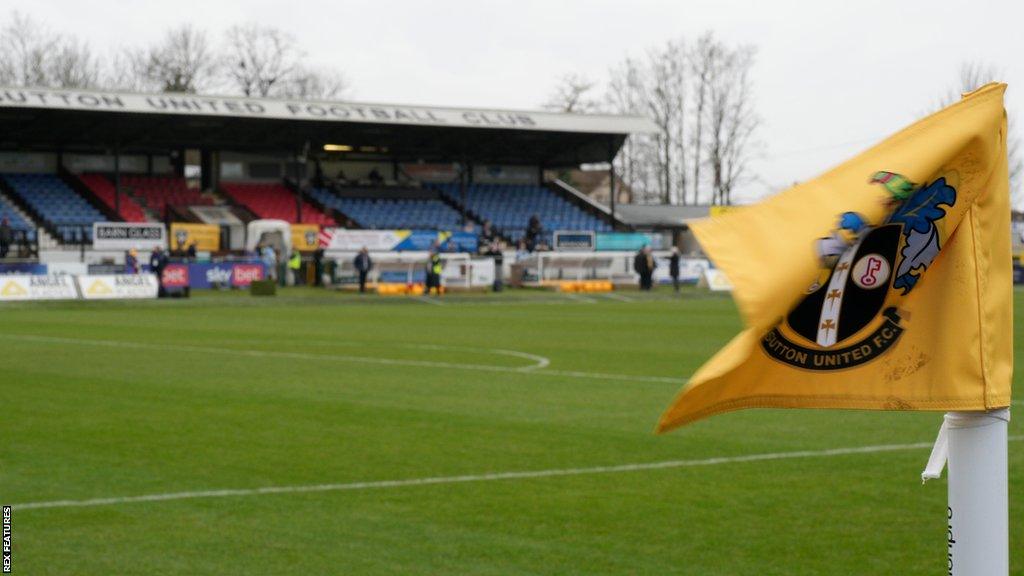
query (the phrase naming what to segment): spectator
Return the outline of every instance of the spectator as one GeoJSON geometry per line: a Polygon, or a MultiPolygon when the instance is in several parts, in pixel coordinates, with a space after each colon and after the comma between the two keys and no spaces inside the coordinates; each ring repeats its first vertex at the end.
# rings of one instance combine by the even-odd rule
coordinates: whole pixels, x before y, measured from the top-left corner
{"type": "Polygon", "coordinates": [[[651,248],[645,245],[636,255],[634,259],[634,270],[640,275],[640,289],[644,291],[651,291],[653,284],[653,273],[656,267],[651,248]]]}
{"type": "Polygon", "coordinates": [[[13,240],[13,233],[8,220],[5,216],[0,222],[0,259],[6,258],[13,240]]]}
{"type": "Polygon", "coordinates": [[[490,220],[485,220],[482,226],[482,228],[478,236],[478,251],[481,253],[485,253],[490,250],[491,245],[497,241],[497,236],[493,229],[492,224],[490,220]]]}
{"type": "Polygon", "coordinates": [[[324,286],[324,277],[325,271],[324,262],[325,250],[321,247],[314,251],[315,286],[324,286]]]}
{"type": "Polygon", "coordinates": [[[190,261],[194,261],[197,256],[197,245],[195,241],[194,241],[189,244],[186,252],[186,256],[190,261]]]}
{"type": "Polygon", "coordinates": [[[516,246],[515,261],[519,262],[527,258],[530,252],[525,239],[520,239],[516,246]]]}
{"type": "Polygon", "coordinates": [[[266,268],[267,279],[276,280],[278,275],[277,272],[277,259],[276,252],[270,244],[263,244],[259,251],[261,259],[266,268]]]}
{"type": "Polygon", "coordinates": [[[368,178],[372,186],[380,186],[384,184],[384,179],[383,177],[376,168],[373,168],[368,175],[368,178]]]}
{"type": "Polygon", "coordinates": [[[125,262],[125,274],[139,274],[139,268],[137,250],[133,248],[126,253],[125,262]]]}
{"type": "Polygon", "coordinates": [[[680,255],[677,247],[673,245],[669,263],[669,272],[673,285],[675,293],[679,293],[680,289],[680,284],[679,280],[680,272],[680,255]]]}
{"type": "Polygon", "coordinates": [[[163,272],[168,262],[168,257],[163,251],[161,247],[157,246],[152,252],[149,262],[149,266],[151,270],[156,276],[159,288],[158,289],[158,296],[162,297],[166,294],[163,285],[163,272]]]}
{"type": "Polygon", "coordinates": [[[301,276],[301,254],[297,251],[294,250],[288,262],[288,267],[291,272],[293,279],[293,285],[298,286],[303,284],[301,276]]]}
{"type": "Polygon", "coordinates": [[[367,247],[364,246],[356,256],[354,260],[354,266],[358,273],[359,283],[359,289],[360,293],[365,293],[367,279],[369,271],[372,269],[373,263],[369,255],[367,247]]]}
{"type": "Polygon", "coordinates": [[[503,291],[503,254],[501,250],[501,244],[496,240],[492,240],[487,248],[485,255],[489,256],[494,260],[495,270],[495,274],[492,287],[493,291],[498,292],[503,291]]]}
{"type": "Polygon", "coordinates": [[[543,230],[538,214],[534,214],[529,218],[526,234],[526,241],[527,249],[532,252],[537,249],[543,230]]]}

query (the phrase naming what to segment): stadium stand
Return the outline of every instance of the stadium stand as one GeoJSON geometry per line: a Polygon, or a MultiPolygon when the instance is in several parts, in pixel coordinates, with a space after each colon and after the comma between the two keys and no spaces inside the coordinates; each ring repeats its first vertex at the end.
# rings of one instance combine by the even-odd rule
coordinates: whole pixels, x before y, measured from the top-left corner
{"type": "Polygon", "coordinates": [[[120,200],[120,212],[115,209],[117,202],[115,198],[116,194],[116,187],[105,176],[98,174],[83,174],[78,178],[87,188],[109,208],[120,216],[126,222],[144,222],[148,220],[143,209],[130,195],[122,193],[120,200]]]}
{"type": "MultiPolygon", "coordinates": [[[[549,244],[554,230],[581,230],[610,231],[612,227],[608,223],[589,213],[548,188],[536,185],[487,184],[474,184],[466,187],[465,207],[479,219],[488,219],[498,231],[515,242],[524,236],[527,223],[532,215],[537,214],[545,232],[545,239],[549,244]]],[[[430,184],[455,202],[460,202],[460,191],[457,183],[430,184]]]]}
{"type": "Polygon", "coordinates": [[[202,195],[199,189],[189,187],[184,177],[174,176],[159,176],[127,175],[122,177],[122,182],[129,188],[131,193],[144,206],[157,214],[161,218],[165,218],[168,206],[209,205],[213,205],[213,200],[202,195]]]}
{"type": "Polygon", "coordinates": [[[372,191],[366,191],[365,197],[340,196],[327,189],[321,188],[312,188],[309,195],[326,207],[339,211],[353,220],[363,228],[384,229],[452,230],[459,228],[461,221],[461,213],[441,200],[434,198],[378,198],[372,196],[372,191]]]}
{"type": "Polygon", "coordinates": [[[56,239],[64,243],[72,243],[91,242],[92,231],[91,226],[94,222],[107,220],[99,210],[78,194],[55,174],[4,174],[3,178],[12,191],[44,221],[56,234],[56,239]]]}
{"type": "MultiPolygon", "coordinates": [[[[221,188],[224,193],[236,202],[244,206],[260,218],[278,219],[293,223],[297,223],[296,204],[295,195],[288,187],[281,183],[261,183],[221,182],[221,188]]],[[[307,223],[334,226],[335,221],[307,201],[304,201],[302,207],[302,223],[307,223]]]]}
{"type": "Polygon", "coordinates": [[[27,240],[31,242],[35,241],[36,233],[35,227],[31,222],[26,220],[12,202],[4,196],[0,194],[0,219],[6,218],[12,230],[16,233],[20,232],[24,233],[27,240]]]}
{"type": "MultiPolygon", "coordinates": [[[[121,179],[122,185],[121,211],[120,216],[125,220],[131,222],[147,221],[145,207],[151,211],[154,218],[163,219],[169,206],[212,205],[212,199],[203,196],[198,189],[189,188],[184,177],[168,176],[123,175],[121,179]]],[[[110,178],[101,174],[84,174],[79,179],[102,201],[113,210],[114,204],[115,187],[110,178]]]]}

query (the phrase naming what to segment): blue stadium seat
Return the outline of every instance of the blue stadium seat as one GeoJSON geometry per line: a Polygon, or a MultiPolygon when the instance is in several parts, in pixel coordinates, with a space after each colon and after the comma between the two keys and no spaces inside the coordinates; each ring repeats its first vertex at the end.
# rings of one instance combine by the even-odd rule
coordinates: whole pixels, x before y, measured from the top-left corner
{"type": "MultiPolygon", "coordinates": [[[[489,219],[498,230],[515,242],[524,236],[529,219],[535,214],[540,218],[546,241],[551,242],[552,233],[556,230],[590,230],[602,232],[611,230],[611,226],[605,221],[582,209],[546,187],[534,185],[490,184],[474,184],[466,187],[465,196],[466,208],[482,218],[489,219]]],[[[457,202],[461,200],[458,183],[442,183],[429,185],[457,202]]]]}
{"type": "Polygon", "coordinates": [[[92,223],[107,220],[97,209],[54,174],[4,174],[3,178],[13,191],[17,195],[57,231],[58,240],[65,243],[91,243],[92,223]]]}
{"type": "Polygon", "coordinates": [[[309,191],[310,196],[325,206],[343,213],[365,228],[382,229],[454,230],[460,227],[461,214],[443,201],[438,199],[404,198],[341,197],[326,189],[314,188],[309,191]]]}
{"type": "Polygon", "coordinates": [[[26,220],[22,217],[8,198],[0,195],[0,219],[6,218],[12,230],[16,232],[24,232],[28,241],[34,242],[36,237],[36,228],[31,222],[26,220]]]}

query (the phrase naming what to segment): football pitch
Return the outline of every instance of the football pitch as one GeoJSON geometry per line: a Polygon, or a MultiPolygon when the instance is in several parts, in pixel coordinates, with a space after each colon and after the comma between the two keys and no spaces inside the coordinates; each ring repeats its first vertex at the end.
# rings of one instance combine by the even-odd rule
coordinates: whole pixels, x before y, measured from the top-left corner
{"type": "MultiPolygon", "coordinates": [[[[741,328],[732,300],[698,291],[577,295],[530,292],[406,299],[291,289],[272,299],[213,292],[173,301],[0,305],[0,504],[13,505],[13,574],[481,574],[907,575],[944,573],[946,550],[946,479],[922,486],[919,477],[940,424],[941,413],[752,410],[714,417],[660,437],[651,433],[658,417],[691,373],[741,328]]],[[[1010,422],[1011,564],[1014,574],[1024,574],[1024,423],[1010,422]]],[[[1017,354],[1024,342],[1019,329],[1024,292],[1016,292],[1017,354]]]]}

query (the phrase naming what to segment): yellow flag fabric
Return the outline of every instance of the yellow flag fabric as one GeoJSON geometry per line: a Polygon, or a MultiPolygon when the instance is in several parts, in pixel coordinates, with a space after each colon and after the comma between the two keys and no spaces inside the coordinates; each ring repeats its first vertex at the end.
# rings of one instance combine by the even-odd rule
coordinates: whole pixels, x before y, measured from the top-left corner
{"type": "Polygon", "coordinates": [[[1009,406],[1012,370],[1012,261],[1003,84],[991,84],[967,95],[959,102],[899,132],[878,145],[812,181],[795,186],[760,203],[698,222],[691,227],[710,259],[727,274],[746,329],[698,370],[662,417],[657,428],[662,432],[714,414],[746,408],[835,408],[889,410],[981,410],[1009,406]]]}

